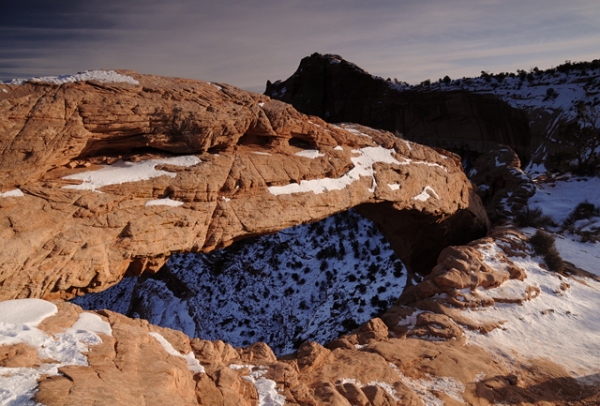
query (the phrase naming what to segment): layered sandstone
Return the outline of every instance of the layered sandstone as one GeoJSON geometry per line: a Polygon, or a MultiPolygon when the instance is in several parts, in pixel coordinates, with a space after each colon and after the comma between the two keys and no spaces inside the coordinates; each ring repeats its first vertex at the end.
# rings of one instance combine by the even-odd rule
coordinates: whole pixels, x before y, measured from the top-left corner
{"type": "Polygon", "coordinates": [[[449,244],[461,244],[486,233],[489,224],[484,209],[464,174],[458,156],[405,141],[390,133],[359,126],[332,126],[318,118],[302,115],[290,105],[226,85],[121,72],[132,80],[108,83],[93,80],[61,84],[30,82],[19,85],[1,85],[0,100],[0,186],[4,196],[0,198],[1,237],[0,270],[1,300],[27,297],[65,298],[91,291],[99,291],[119,281],[126,272],[157,271],[172,253],[209,251],[245,237],[274,232],[301,223],[318,220],[354,206],[379,223],[402,260],[414,271],[427,272],[435,263],[436,253],[449,244]]]}
{"type": "Polygon", "coordinates": [[[424,144],[464,152],[472,151],[484,153],[498,144],[509,145],[524,161],[529,159],[530,134],[528,120],[525,113],[511,107],[508,103],[489,96],[459,90],[449,92],[408,90],[380,77],[375,77],[357,66],[336,55],[323,55],[316,53],[302,59],[296,72],[284,81],[268,82],[265,93],[271,97],[291,104],[301,112],[318,116],[329,122],[353,122],[402,134],[407,139],[424,144]]]}
{"type": "MultiPolygon", "coordinates": [[[[325,346],[312,342],[304,342],[296,352],[278,359],[266,344],[257,343],[245,348],[234,348],[223,342],[191,339],[179,332],[155,326],[108,311],[90,312],[107,326],[96,332],[100,339],[84,351],[86,362],[74,365],[50,359],[39,359],[40,348],[24,343],[0,347],[0,365],[35,370],[41,365],[57,364],[59,373],[40,376],[35,400],[48,405],[94,405],[101,399],[109,404],[145,405],[164,404],[233,405],[282,404],[299,405],[415,405],[432,404],[463,405],[525,404],[546,405],[596,405],[600,394],[597,386],[585,386],[585,381],[574,379],[564,367],[548,360],[531,358],[518,351],[493,354],[469,342],[469,331],[484,334],[501,327],[501,322],[494,325],[479,322],[475,316],[481,309],[502,303],[520,308],[519,304],[537,300],[539,293],[527,278],[527,273],[513,258],[527,258],[530,253],[524,236],[511,229],[496,229],[487,237],[462,246],[448,248],[440,255],[437,266],[426,280],[406,292],[396,305],[380,318],[372,319],[351,333],[334,340],[325,346]],[[515,282],[513,289],[499,289],[510,280],[515,282]]],[[[58,302],[58,313],[44,320],[37,328],[59,341],[62,333],[72,331],[82,317],[80,307],[58,302]]]]}

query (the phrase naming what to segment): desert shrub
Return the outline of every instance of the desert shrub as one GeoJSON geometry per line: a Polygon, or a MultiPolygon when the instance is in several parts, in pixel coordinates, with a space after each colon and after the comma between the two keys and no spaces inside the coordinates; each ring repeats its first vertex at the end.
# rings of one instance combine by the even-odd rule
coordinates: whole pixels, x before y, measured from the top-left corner
{"type": "Polygon", "coordinates": [[[537,228],[546,226],[552,223],[552,219],[548,216],[543,215],[542,209],[538,208],[530,208],[525,205],[524,209],[516,213],[514,220],[518,227],[535,227],[537,228]]]}
{"type": "Polygon", "coordinates": [[[579,203],[576,207],[569,215],[564,221],[563,226],[566,228],[574,224],[577,220],[589,219],[595,216],[600,216],[600,207],[597,206],[587,201],[582,201],[584,202],[579,203]]]}
{"type": "Polygon", "coordinates": [[[550,270],[561,274],[564,270],[564,263],[561,257],[556,248],[552,247],[544,256],[544,260],[549,269],[550,270]]]}
{"type": "Polygon", "coordinates": [[[564,263],[558,251],[555,246],[555,237],[540,230],[538,230],[529,240],[529,241],[533,247],[536,254],[543,256],[545,262],[549,270],[560,273],[564,272],[564,263]]]}
{"type": "Polygon", "coordinates": [[[560,126],[557,136],[558,140],[562,142],[564,150],[568,151],[574,155],[574,166],[571,161],[571,171],[576,174],[583,175],[594,175],[598,173],[600,169],[600,129],[596,126],[600,118],[600,110],[594,107],[591,107],[582,102],[577,105],[577,116],[576,120],[560,126]]]}
{"type": "Polygon", "coordinates": [[[571,162],[575,159],[575,155],[573,152],[566,150],[561,150],[551,154],[546,158],[545,165],[547,169],[551,172],[560,174],[568,172],[571,170],[571,162]]]}
{"type": "Polygon", "coordinates": [[[549,253],[554,248],[555,240],[554,236],[551,235],[540,230],[537,230],[535,234],[529,239],[530,244],[532,245],[536,254],[541,255],[545,255],[549,253]]]}

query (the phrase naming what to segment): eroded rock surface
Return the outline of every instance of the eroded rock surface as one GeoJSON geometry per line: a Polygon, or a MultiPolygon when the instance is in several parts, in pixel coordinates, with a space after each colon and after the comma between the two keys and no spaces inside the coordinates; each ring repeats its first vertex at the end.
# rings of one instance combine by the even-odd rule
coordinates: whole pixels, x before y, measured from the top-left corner
{"type": "MultiPolygon", "coordinates": [[[[294,354],[277,358],[266,344],[260,342],[244,348],[234,348],[225,342],[190,339],[181,333],[107,311],[88,312],[110,326],[97,335],[102,339],[89,346],[86,355],[87,365],[61,365],[56,375],[40,376],[35,400],[48,405],[93,405],[101,399],[111,404],[144,405],[164,404],[233,405],[281,404],[300,405],[420,405],[427,404],[464,405],[524,404],[547,405],[596,405],[599,399],[598,385],[590,385],[568,373],[569,366],[521,352],[519,342],[512,343],[514,351],[495,353],[482,345],[472,345],[474,335],[485,336],[502,327],[502,323],[484,323],[476,314],[499,303],[522,310],[524,304],[541,300],[531,281],[530,250],[523,235],[513,230],[499,227],[488,236],[466,246],[450,247],[441,254],[434,272],[402,297],[382,318],[373,318],[351,333],[334,340],[325,346],[312,342],[304,342],[294,354]]],[[[37,328],[58,338],[63,331],[72,331],[82,317],[82,309],[70,304],[58,303],[58,313],[44,320],[37,328]]],[[[0,347],[0,359],[4,365],[35,370],[40,364],[56,362],[37,359],[35,347],[19,343],[10,347],[0,347]]],[[[598,368],[590,359],[588,373],[598,368]]],[[[546,291],[545,295],[561,293],[546,291]]]]}
{"type": "Polygon", "coordinates": [[[302,115],[289,105],[226,85],[122,72],[139,83],[74,82],[60,85],[32,82],[19,85],[0,85],[0,147],[0,186],[6,197],[0,198],[1,237],[0,270],[1,300],[26,297],[69,298],[86,292],[102,290],[120,280],[126,272],[157,271],[172,253],[209,251],[245,237],[274,232],[298,224],[315,221],[352,207],[379,223],[394,249],[411,271],[427,272],[435,263],[435,255],[422,256],[423,251],[437,253],[446,245],[464,243],[487,232],[488,219],[455,155],[398,139],[393,134],[360,126],[332,126],[318,118],[302,115]]]}

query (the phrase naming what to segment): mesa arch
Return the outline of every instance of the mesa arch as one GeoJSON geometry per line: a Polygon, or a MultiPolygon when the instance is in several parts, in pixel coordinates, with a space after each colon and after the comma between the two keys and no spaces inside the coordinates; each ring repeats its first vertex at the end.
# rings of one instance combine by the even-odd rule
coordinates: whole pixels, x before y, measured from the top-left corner
{"type": "Polygon", "coordinates": [[[426,272],[434,265],[440,250],[447,245],[464,243],[485,234],[489,226],[485,211],[466,177],[457,156],[405,141],[390,133],[356,125],[331,125],[318,118],[304,115],[284,103],[226,85],[120,71],[116,74],[67,83],[27,82],[20,84],[0,84],[0,169],[0,214],[2,251],[0,255],[0,300],[28,297],[64,298],[104,289],[118,282],[128,272],[157,271],[172,253],[207,251],[225,246],[238,239],[274,232],[294,225],[318,220],[353,207],[379,224],[395,251],[412,272],[426,272]],[[98,171],[115,171],[98,182],[98,171]]]}

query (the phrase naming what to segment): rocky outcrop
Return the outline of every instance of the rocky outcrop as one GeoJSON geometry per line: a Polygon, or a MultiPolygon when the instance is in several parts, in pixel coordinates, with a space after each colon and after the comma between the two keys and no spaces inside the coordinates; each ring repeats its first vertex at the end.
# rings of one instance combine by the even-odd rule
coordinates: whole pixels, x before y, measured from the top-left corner
{"type": "Polygon", "coordinates": [[[172,253],[209,251],[245,237],[274,232],[298,224],[315,221],[354,206],[379,223],[402,260],[413,271],[427,272],[435,262],[435,254],[449,244],[463,243],[486,233],[489,221],[456,156],[399,139],[392,134],[359,126],[332,126],[318,118],[302,115],[287,104],[226,85],[121,72],[129,78],[127,82],[89,81],[60,84],[30,82],[20,85],[1,85],[0,100],[0,169],[0,213],[2,250],[0,254],[0,300],[25,297],[62,298],[105,289],[119,281],[127,272],[135,274],[158,270],[172,253]]]}
{"type": "Polygon", "coordinates": [[[535,194],[535,184],[521,168],[521,163],[516,153],[506,146],[499,146],[478,157],[469,173],[470,180],[477,186],[478,194],[484,203],[489,217],[492,221],[496,222],[512,218],[526,207],[528,199],[535,194]]]}
{"type": "Polygon", "coordinates": [[[296,72],[285,81],[268,82],[265,94],[291,104],[301,112],[320,117],[331,123],[344,122],[353,122],[402,134],[404,138],[427,145],[458,151],[474,151],[482,154],[497,144],[509,145],[523,160],[528,161],[530,141],[528,119],[524,113],[493,97],[464,91],[438,92],[407,90],[381,78],[375,77],[353,64],[336,55],[321,55],[316,53],[308,57],[303,58],[296,72]]]}
{"type": "Polygon", "coordinates": [[[253,405],[260,404],[323,405],[377,405],[466,404],[489,405],[502,403],[547,405],[596,405],[600,395],[597,385],[586,386],[584,381],[573,378],[564,367],[548,360],[519,357],[518,352],[489,353],[485,348],[470,343],[473,334],[482,335],[500,327],[502,323],[482,323],[475,314],[498,303],[523,308],[520,304],[535,300],[540,293],[526,278],[526,271],[510,259],[529,256],[525,237],[514,230],[498,228],[488,237],[473,242],[466,246],[450,247],[440,254],[437,267],[422,283],[406,291],[397,304],[380,318],[373,318],[351,333],[334,340],[325,346],[307,341],[293,354],[277,358],[266,344],[260,342],[244,348],[234,348],[224,342],[190,339],[181,333],[107,311],[87,312],[72,304],[56,302],[57,311],[36,325],[31,325],[23,332],[15,328],[16,343],[0,346],[0,365],[16,369],[4,371],[9,375],[29,373],[38,377],[32,383],[35,400],[48,405],[93,405],[101,399],[111,404],[253,405]],[[83,356],[71,361],[51,350],[69,345],[83,356]],[[47,336],[40,346],[32,338],[18,342],[23,333],[32,337],[47,336]],[[509,289],[502,289],[509,281],[515,281],[509,289]]]}

